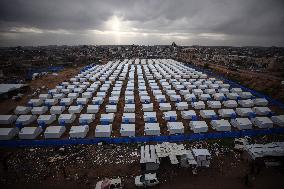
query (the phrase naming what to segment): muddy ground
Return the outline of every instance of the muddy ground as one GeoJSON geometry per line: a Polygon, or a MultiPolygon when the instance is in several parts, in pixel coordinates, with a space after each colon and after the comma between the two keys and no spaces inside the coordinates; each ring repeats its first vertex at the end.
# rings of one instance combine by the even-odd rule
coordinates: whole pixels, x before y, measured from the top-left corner
{"type": "MultiPolygon", "coordinates": [[[[1,188],[33,188],[37,187],[44,188],[94,188],[96,182],[105,178],[112,178],[121,177],[125,188],[135,188],[134,183],[135,176],[142,174],[139,162],[140,158],[140,144],[126,145],[93,145],[85,146],[81,145],[75,146],[52,148],[1,149],[0,150],[1,167],[0,168],[0,182],[1,188]]],[[[162,161],[159,169],[157,173],[160,185],[153,188],[185,188],[204,189],[208,188],[212,189],[223,188],[263,188],[267,189],[274,188],[283,188],[284,180],[284,169],[278,168],[263,168],[258,175],[253,176],[249,186],[246,185],[245,178],[250,169],[249,163],[242,157],[241,153],[233,150],[233,142],[231,138],[224,140],[219,140],[203,141],[191,143],[184,143],[187,149],[192,148],[208,148],[213,157],[209,168],[200,168],[197,175],[193,175],[190,168],[182,168],[179,166],[170,165],[169,161],[162,161]]],[[[264,137],[255,138],[255,142],[284,141],[284,136],[268,136],[264,137]]]]}
{"type": "Polygon", "coordinates": [[[26,105],[26,104],[30,98],[35,97],[33,98],[37,98],[38,94],[43,93],[47,93],[49,89],[53,89],[54,88],[60,83],[64,81],[69,81],[70,78],[78,74],[80,71],[84,66],[79,66],[81,67],[72,68],[66,68],[62,71],[61,71],[54,75],[50,73],[39,78],[34,80],[29,81],[25,84],[28,84],[29,88],[25,91],[24,95],[20,100],[16,101],[11,99],[1,100],[0,103],[0,114],[12,114],[17,105],[26,105]],[[39,90],[38,92],[36,91],[39,90]]]}

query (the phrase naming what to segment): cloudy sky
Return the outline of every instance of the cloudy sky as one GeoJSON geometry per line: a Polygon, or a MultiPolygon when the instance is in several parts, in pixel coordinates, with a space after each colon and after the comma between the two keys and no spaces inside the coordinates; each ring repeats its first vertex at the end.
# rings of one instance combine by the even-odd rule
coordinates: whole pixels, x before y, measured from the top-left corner
{"type": "Polygon", "coordinates": [[[60,45],[64,44],[68,45],[89,44],[99,45],[120,44],[137,44],[141,45],[170,44],[174,41],[179,45],[224,45],[243,46],[247,45],[276,46],[284,46],[284,0],[138,0],[43,0],[0,0],[0,46],[33,45],[51,45],[55,44],[60,45]]]}

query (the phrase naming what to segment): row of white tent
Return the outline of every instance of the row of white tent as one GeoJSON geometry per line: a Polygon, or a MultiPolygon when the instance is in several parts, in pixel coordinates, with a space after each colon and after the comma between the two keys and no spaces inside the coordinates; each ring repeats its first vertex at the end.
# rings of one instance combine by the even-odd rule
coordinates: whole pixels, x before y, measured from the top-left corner
{"type": "MultiPolygon", "coordinates": [[[[210,118],[214,121],[220,121],[226,125],[223,120],[215,120],[217,115],[213,109],[219,109],[218,113],[221,118],[235,118],[246,119],[243,117],[249,117],[250,121],[257,116],[267,116],[272,113],[270,109],[266,107],[268,103],[266,99],[254,99],[251,93],[244,92],[239,88],[229,88],[231,86],[213,78],[207,78],[207,75],[186,66],[181,63],[171,60],[164,60],[156,59],[154,60],[148,60],[148,64],[142,64],[143,60],[138,64],[139,60],[135,60],[135,66],[131,60],[111,62],[103,66],[95,66],[71,78],[69,82],[63,82],[54,89],[50,90],[48,94],[40,94],[38,99],[31,99],[28,103],[29,106],[20,106],[15,109],[15,114],[20,115],[0,115],[0,124],[11,124],[16,121],[17,124],[22,126],[32,124],[36,119],[40,126],[44,126],[52,124],[57,118],[59,125],[64,125],[69,123],[73,123],[77,116],[79,118],[79,122],[82,126],[77,127],[87,132],[88,124],[92,122],[105,99],[108,92],[112,86],[111,96],[108,99],[109,103],[104,107],[107,113],[101,115],[100,121],[103,126],[97,125],[96,131],[105,130],[104,134],[97,136],[110,136],[111,130],[111,125],[115,116],[113,113],[117,112],[117,105],[120,99],[123,81],[128,79],[124,98],[125,100],[124,113],[122,119],[123,123],[121,127],[122,132],[122,136],[127,135],[123,133],[124,132],[131,136],[135,135],[135,116],[134,112],[136,107],[134,98],[135,82],[135,72],[138,76],[138,84],[139,96],[143,109],[145,122],[150,122],[145,124],[145,134],[151,133],[151,129],[148,124],[153,125],[153,132],[156,135],[160,134],[160,128],[157,122],[156,112],[153,112],[153,103],[147,90],[147,85],[150,89],[159,105],[160,110],[164,111],[164,118],[168,123],[168,127],[170,134],[183,133],[183,126],[181,122],[175,124],[176,118],[176,111],[172,111],[172,107],[170,102],[174,102],[177,110],[181,112],[183,119],[193,118],[191,116],[192,110],[187,111],[191,107],[197,110],[201,109],[200,114],[201,118],[210,118]],[[80,112],[86,107],[87,114],[80,112]],[[206,111],[206,103],[210,109],[206,111]],[[237,108],[239,104],[243,108],[237,108]],[[68,109],[68,113],[62,113],[68,109]],[[51,115],[45,115],[49,111],[51,115]],[[166,96],[171,100],[168,102],[166,96]],[[186,101],[181,101],[183,97],[186,101]],[[76,101],[76,105],[72,104],[76,101]]],[[[273,121],[276,125],[282,126],[284,122],[283,116],[273,116],[270,123],[273,121]]],[[[259,124],[266,125],[262,120],[259,124]]],[[[266,121],[271,118],[263,117],[266,121]]],[[[76,133],[76,129],[70,129],[76,133]]],[[[200,122],[199,126],[205,123],[200,122]]]]}
{"type": "MultiPolygon", "coordinates": [[[[239,130],[243,130],[252,129],[254,125],[259,128],[272,128],[274,123],[278,123],[279,120],[284,118],[277,116],[272,116],[271,119],[267,117],[243,118],[239,118],[231,119],[231,121],[223,119],[215,120],[211,120],[210,123],[213,130],[220,131],[231,131],[231,125],[239,130]]],[[[20,139],[33,139],[37,138],[40,134],[44,132],[44,137],[47,138],[59,138],[63,135],[66,130],[66,126],[48,126],[44,131],[44,127],[40,126],[36,127],[23,127],[20,131],[18,127],[8,128],[0,128],[0,140],[8,140],[13,138],[18,134],[20,139]]],[[[89,130],[89,125],[80,125],[78,126],[72,126],[69,132],[69,138],[82,138],[86,137],[89,130]]],[[[150,122],[146,123],[145,122],[144,131],[145,136],[159,136],[161,133],[160,128],[160,124],[155,122],[150,122]]],[[[168,134],[183,134],[185,129],[183,122],[171,121],[167,122],[168,134]]],[[[195,133],[203,133],[208,132],[209,127],[205,121],[189,121],[189,126],[191,130],[195,133]]],[[[112,131],[112,124],[101,124],[96,126],[95,137],[111,137],[112,131]]],[[[135,137],[136,125],[133,123],[122,123],[120,126],[120,132],[121,136],[135,137]]]]}

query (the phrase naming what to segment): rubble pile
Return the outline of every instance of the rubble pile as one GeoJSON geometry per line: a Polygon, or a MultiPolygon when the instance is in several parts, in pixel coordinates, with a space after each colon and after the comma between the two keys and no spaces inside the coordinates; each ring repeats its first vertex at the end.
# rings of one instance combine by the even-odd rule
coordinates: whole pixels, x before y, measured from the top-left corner
{"type": "Polygon", "coordinates": [[[138,164],[139,160],[139,156],[136,145],[113,145],[89,146],[79,145],[77,146],[72,146],[56,148],[40,148],[22,149],[16,152],[13,152],[6,155],[1,160],[3,167],[1,171],[0,178],[1,182],[5,182],[6,184],[21,181],[26,183],[35,182],[41,183],[44,180],[48,178],[55,178],[62,177],[67,180],[82,180],[81,175],[86,173],[80,173],[80,170],[88,170],[93,169],[98,172],[105,169],[105,166],[117,165],[118,166],[130,166],[133,164],[138,164]]]}

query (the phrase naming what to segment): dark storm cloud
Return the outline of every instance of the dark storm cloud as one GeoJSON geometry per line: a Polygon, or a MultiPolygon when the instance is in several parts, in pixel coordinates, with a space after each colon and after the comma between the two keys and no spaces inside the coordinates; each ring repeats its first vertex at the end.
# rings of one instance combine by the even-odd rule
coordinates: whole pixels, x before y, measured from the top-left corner
{"type": "Polygon", "coordinates": [[[154,42],[158,44],[166,42],[170,43],[171,40],[178,40],[182,44],[190,44],[195,43],[207,45],[224,45],[249,45],[246,43],[251,43],[251,45],[284,45],[283,32],[284,34],[284,1],[280,0],[167,0],[146,0],[142,1],[128,0],[84,0],[80,1],[76,0],[0,0],[0,39],[1,45],[5,44],[10,45],[18,42],[23,44],[29,41],[32,44],[58,43],[73,44],[90,42],[109,43],[106,37],[101,38],[107,41],[100,40],[98,36],[94,38],[87,32],[91,30],[100,31],[106,31],[105,24],[112,16],[118,16],[121,20],[123,32],[136,31],[137,35],[128,38],[120,37],[124,40],[119,43],[146,43],[154,42]],[[129,24],[128,28],[123,26],[129,24]],[[139,33],[146,35],[142,37],[139,33]]]}

